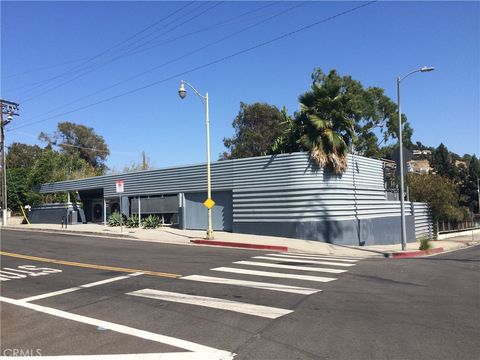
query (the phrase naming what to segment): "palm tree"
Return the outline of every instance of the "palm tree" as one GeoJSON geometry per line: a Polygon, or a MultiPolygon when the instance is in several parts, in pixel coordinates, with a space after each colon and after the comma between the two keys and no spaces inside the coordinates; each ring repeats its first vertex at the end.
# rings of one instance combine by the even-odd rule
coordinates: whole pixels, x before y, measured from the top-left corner
{"type": "Polygon", "coordinates": [[[301,109],[299,119],[303,134],[300,138],[300,143],[319,167],[330,169],[337,174],[343,173],[347,168],[347,159],[348,149],[354,137],[354,119],[347,115],[346,107],[352,108],[352,103],[355,99],[349,96],[350,91],[345,85],[344,80],[333,70],[327,75],[317,72],[310,91],[305,93],[299,97],[301,109]]]}

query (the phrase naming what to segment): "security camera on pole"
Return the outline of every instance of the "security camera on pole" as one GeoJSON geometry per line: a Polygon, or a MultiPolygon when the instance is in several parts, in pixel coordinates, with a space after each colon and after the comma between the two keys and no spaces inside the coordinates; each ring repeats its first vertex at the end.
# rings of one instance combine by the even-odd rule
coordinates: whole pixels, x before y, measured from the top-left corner
{"type": "Polygon", "coordinates": [[[6,100],[0,99],[1,110],[0,113],[0,125],[1,129],[0,134],[0,148],[2,153],[0,158],[2,171],[1,188],[2,204],[1,202],[2,214],[2,225],[7,225],[8,223],[7,215],[8,215],[7,189],[6,172],[6,162],[5,139],[5,134],[4,127],[8,124],[13,120],[13,116],[18,116],[19,104],[6,100]],[[4,121],[3,115],[7,115],[7,119],[8,120],[4,121]]]}

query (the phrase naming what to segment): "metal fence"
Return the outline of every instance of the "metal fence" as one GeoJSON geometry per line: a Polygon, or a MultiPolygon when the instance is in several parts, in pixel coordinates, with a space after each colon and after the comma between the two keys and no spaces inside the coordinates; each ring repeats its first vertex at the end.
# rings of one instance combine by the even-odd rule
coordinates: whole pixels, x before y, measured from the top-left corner
{"type": "Polygon", "coordinates": [[[432,217],[430,209],[426,203],[412,202],[412,212],[414,213],[415,225],[415,237],[418,241],[418,239],[427,237],[431,240],[435,238],[435,234],[433,224],[432,217]]]}

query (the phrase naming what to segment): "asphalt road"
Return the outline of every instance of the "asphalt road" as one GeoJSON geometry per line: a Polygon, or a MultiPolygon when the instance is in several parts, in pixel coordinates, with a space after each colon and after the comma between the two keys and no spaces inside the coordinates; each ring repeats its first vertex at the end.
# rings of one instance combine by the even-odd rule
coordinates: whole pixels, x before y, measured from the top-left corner
{"type": "Polygon", "coordinates": [[[320,260],[308,255],[272,256],[272,252],[196,246],[185,246],[106,238],[3,230],[1,234],[1,355],[89,355],[167,353],[166,359],[227,359],[236,354],[235,359],[445,359],[478,360],[480,351],[480,246],[432,257],[396,260],[376,258],[358,259],[329,257],[320,260]]]}

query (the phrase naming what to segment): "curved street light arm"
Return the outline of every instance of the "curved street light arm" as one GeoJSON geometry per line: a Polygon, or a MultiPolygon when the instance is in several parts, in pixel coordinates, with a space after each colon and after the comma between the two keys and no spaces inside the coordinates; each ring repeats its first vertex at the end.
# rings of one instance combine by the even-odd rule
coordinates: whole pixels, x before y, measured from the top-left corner
{"type": "Polygon", "coordinates": [[[189,83],[183,80],[181,80],[181,83],[186,85],[190,87],[195,93],[196,95],[205,100],[206,100],[207,97],[201,94],[189,83]]]}

